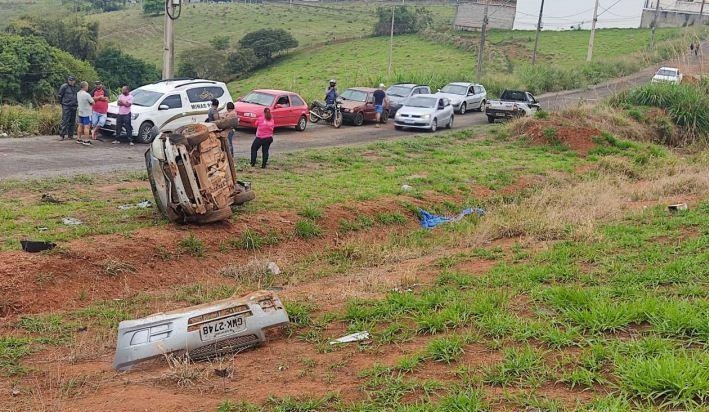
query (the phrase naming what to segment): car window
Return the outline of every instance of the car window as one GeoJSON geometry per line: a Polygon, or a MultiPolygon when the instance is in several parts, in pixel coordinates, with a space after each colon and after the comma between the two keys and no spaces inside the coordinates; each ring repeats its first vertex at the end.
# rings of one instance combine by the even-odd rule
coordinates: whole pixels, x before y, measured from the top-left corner
{"type": "Polygon", "coordinates": [[[241,102],[255,104],[262,106],[270,107],[275,100],[275,96],[268,94],[260,92],[252,92],[240,100],[241,102]]]}
{"type": "Polygon", "coordinates": [[[303,100],[299,97],[296,95],[290,95],[290,99],[293,106],[304,106],[305,104],[303,100]]]}
{"type": "Polygon", "coordinates": [[[406,102],[405,106],[424,108],[434,108],[437,103],[437,99],[432,97],[417,96],[415,97],[410,97],[406,102]]]}
{"type": "Polygon", "coordinates": [[[448,84],[441,89],[441,92],[446,93],[454,94],[463,95],[467,92],[465,86],[458,85],[448,84]]]}
{"type": "Polygon", "coordinates": [[[352,89],[347,89],[339,96],[345,100],[351,100],[355,101],[364,102],[367,100],[367,92],[365,91],[356,90],[352,89]]]}
{"type": "Polygon", "coordinates": [[[406,97],[410,95],[411,91],[412,90],[408,87],[395,85],[390,87],[386,90],[386,94],[391,96],[398,97],[406,97]]]}
{"type": "Polygon", "coordinates": [[[162,93],[147,90],[143,89],[137,89],[130,92],[133,96],[133,105],[137,106],[150,107],[154,105],[163,95],[162,93]]]}
{"type": "Polygon", "coordinates": [[[182,103],[181,96],[178,94],[174,94],[176,95],[171,95],[165,98],[161,103],[161,105],[167,105],[170,109],[181,108],[182,108],[182,103]]]}
{"type": "Polygon", "coordinates": [[[469,89],[469,94],[477,94],[477,91],[476,87],[472,86],[469,89]]]}
{"type": "Polygon", "coordinates": [[[200,86],[191,88],[186,91],[188,99],[191,103],[205,102],[210,101],[213,99],[217,99],[224,95],[224,91],[221,87],[211,86],[200,86]]]}
{"type": "Polygon", "coordinates": [[[276,104],[280,105],[283,107],[288,107],[290,106],[290,102],[289,101],[288,96],[280,96],[277,101],[276,104]]]}

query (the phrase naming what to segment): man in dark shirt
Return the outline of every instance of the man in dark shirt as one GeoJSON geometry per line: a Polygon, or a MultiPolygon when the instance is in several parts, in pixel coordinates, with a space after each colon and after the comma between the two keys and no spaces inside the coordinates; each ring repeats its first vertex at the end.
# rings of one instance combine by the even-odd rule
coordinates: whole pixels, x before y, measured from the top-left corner
{"type": "Polygon", "coordinates": [[[62,108],[62,118],[59,131],[60,140],[64,140],[66,136],[71,140],[73,137],[74,131],[76,128],[76,116],[78,104],[77,96],[78,90],[75,85],[76,81],[75,76],[69,75],[66,82],[60,88],[58,94],[58,101],[62,108]]]}
{"type": "Polygon", "coordinates": [[[384,103],[386,99],[386,94],[384,90],[385,86],[382,82],[378,88],[373,94],[374,100],[374,104],[376,115],[376,127],[380,127],[381,119],[384,107],[384,103]]]}

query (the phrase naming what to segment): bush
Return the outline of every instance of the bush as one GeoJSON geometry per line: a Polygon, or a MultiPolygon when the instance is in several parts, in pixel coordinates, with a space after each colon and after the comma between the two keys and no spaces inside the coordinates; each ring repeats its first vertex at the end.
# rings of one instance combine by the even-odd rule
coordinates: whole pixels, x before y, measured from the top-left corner
{"type": "Polygon", "coordinates": [[[178,56],[177,75],[184,77],[204,78],[218,80],[226,80],[227,74],[227,65],[222,53],[218,52],[210,47],[199,47],[183,51],[178,56]]]}
{"type": "Polygon", "coordinates": [[[128,85],[134,88],[157,81],[161,78],[161,74],[155,66],[133,57],[115,48],[110,47],[100,51],[97,57],[95,65],[96,69],[102,81],[110,90],[114,90],[124,85],[128,85]]]}
{"type": "MultiPolygon", "coordinates": [[[[433,20],[430,11],[423,7],[417,7],[413,10],[405,6],[396,6],[394,12],[394,35],[400,34],[415,33],[423,29],[431,24],[433,20]]],[[[377,12],[378,19],[375,24],[374,31],[374,36],[383,36],[390,35],[391,31],[391,27],[392,11],[390,7],[378,7],[377,12]]]]}
{"type": "Polygon", "coordinates": [[[227,58],[227,68],[230,74],[238,76],[246,74],[258,65],[258,58],[252,49],[240,49],[229,54],[227,58]]]}
{"type": "Polygon", "coordinates": [[[6,133],[11,136],[34,135],[50,135],[57,134],[61,117],[61,110],[59,106],[55,105],[47,105],[36,108],[25,106],[18,106],[2,105],[0,108],[0,133],[6,133]]]}
{"type": "Polygon", "coordinates": [[[58,19],[54,16],[45,18],[41,17],[26,16],[11,22],[6,31],[11,34],[17,34],[25,37],[34,36],[40,37],[52,46],[65,51],[79,59],[90,61],[94,59],[98,48],[98,38],[99,26],[97,22],[89,22],[80,17],[76,16],[58,19]]]}
{"type": "Polygon", "coordinates": [[[298,41],[287,31],[283,29],[262,29],[254,32],[247,33],[238,43],[240,47],[253,50],[254,54],[260,59],[262,63],[269,63],[273,55],[278,53],[298,46],[298,41]]]}
{"type": "Polygon", "coordinates": [[[143,0],[142,8],[144,14],[149,15],[159,15],[165,12],[165,0],[143,0]]]}

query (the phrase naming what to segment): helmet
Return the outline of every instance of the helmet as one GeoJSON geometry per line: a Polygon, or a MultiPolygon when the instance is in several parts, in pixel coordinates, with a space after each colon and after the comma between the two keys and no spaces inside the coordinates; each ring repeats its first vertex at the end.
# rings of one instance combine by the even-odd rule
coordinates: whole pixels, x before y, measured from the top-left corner
{"type": "Polygon", "coordinates": [[[336,80],[335,79],[331,79],[329,82],[331,86],[336,84],[336,80]]]}

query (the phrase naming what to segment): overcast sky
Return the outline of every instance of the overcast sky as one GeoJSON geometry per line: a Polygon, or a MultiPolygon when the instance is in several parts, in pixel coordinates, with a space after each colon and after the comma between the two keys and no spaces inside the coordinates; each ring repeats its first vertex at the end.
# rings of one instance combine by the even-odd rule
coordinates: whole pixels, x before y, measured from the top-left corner
{"type": "MultiPolygon", "coordinates": [[[[588,29],[593,18],[593,11],[596,0],[545,0],[543,24],[545,30],[557,30],[575,25],[581,24],[584,29],[588,29]]],[[[597,27],[601,28],[616,27],[639,27],[640,17],[645,0],[600,0],[599,7],[599,15],[597,27]]],[[[537,22],[541,0],[518,0],[515,24],[515,29],[535,29],[537,22]]]]}

